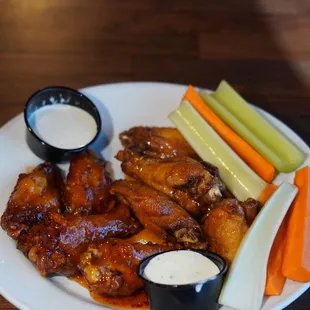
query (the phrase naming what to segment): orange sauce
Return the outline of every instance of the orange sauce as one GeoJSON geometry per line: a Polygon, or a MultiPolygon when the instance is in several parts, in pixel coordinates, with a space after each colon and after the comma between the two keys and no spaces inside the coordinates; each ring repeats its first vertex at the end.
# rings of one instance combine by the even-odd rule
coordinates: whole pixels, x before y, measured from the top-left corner
{"type": "MultiPolygon", "coordinates": [[[[149,309],[149,305],[148,298],[145,292],[143,291],[138,291],[138,292],[130,296],[124,297],[117,297],[105,296],[90,292],[91,297],[96,301],[106,306],[110,306],[114,308],[123,309],[149,309]]],[[[83,277],[82,275],[77,276],[68,278],[78,283],[82,286],[88,289],[90,289],[89,288],[86,282],[83,277]]]]}

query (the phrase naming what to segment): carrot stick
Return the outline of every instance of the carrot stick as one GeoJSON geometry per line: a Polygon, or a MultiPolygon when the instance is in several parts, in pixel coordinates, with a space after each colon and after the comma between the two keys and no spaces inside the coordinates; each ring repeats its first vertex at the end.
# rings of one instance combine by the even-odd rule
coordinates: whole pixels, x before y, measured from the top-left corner
{"type": "Polygon", "coordinates": [[[273,194],[278,188],[278,186],[274,184],[267,184],[267,185],[263,191],[258,199],[262,204],[265,204],[267,201],[273,194]]]}
{"type": "Polygon", "coordinates": [[[267,270],[267,276],[265,290],[265,295],[271,296],[272,295],[281,295],[286,279],[282,272],[282,265],[284,253],[284,244],[286,232],[287,217],[286,219],[285,217],[278,231],[272,247],[270,253],[268,261],[267,270]]]}
{"type": "Polygon", "coordinates": [[[200,96],[190,84],[183,98],[185,100],[189,101],[200,114],[213,128],[223,139],[254,171],[264,180],[269,183],[272,181],[275,175],[275,168],[268,162],[259,154],[246,142],[229,127],[207,106],[204,102],[200,96]]]}
{"type": "Polygon", "coordinates": [[[288,225],[282,270],[283,275],[292,280],[302,282],[310,282],[310,167],[306,166],[296,172],[294,183],[299,189],[299,191],[291,207],[288,221],[288,225]]]}

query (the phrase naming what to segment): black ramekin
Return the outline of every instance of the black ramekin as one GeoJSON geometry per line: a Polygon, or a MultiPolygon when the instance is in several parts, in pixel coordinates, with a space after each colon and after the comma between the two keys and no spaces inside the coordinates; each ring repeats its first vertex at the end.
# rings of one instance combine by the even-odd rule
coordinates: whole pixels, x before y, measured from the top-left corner
{"type": "Polygon", "coordinates": [[[28,100],[25,106],[24,113],[24,117],[27,128],[26,140],[31,150],[39,157],[47,161],[60,163],[68,161],[74,153],[77,153],[86,149],[96,140],[101,130],[101,117],[96,107],[90,99],[78,91],[70,88],[58,86],[50,86],[34,93],[28,100]],[[53,104],[64,104],[74,106],[82,109],[90,114],[94,119],[97,125],[97,132],[94,138],[88,143],[82,147],[71,149],[58,148],[51,145],[37,136],[30,124],[29,119],[34,112],[41,108],[53,104]]]}
{"type": "MultiPolygon", "coordinates": [[[[151,259],[163,253],[159,253],[151,256],[141,262],[138,267],[138,274],[143,281],[150,301],[150,306],[151,310],[215,310],[220,308],[218,300],[227,269],[227,264],[223,258],[216,254],[208,251],[190,250],[200,253],[211,260],[219,267],[220,273],[213,277],[199,282],[183,285],[168,285],[155,283],[151,281],[143,276],[145,268],[151,259]]],[[[190,251],[188,250],[171,250],[174,251],[190,251]]],[[[191,268],[190,264],[187,268],[191,268]]]]}

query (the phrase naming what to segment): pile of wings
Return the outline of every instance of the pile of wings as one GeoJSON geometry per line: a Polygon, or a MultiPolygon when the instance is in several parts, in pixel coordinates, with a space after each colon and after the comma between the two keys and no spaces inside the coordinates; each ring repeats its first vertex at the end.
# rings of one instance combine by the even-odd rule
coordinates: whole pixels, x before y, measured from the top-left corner
{"type": "Polygon", "coordinates": [[[34,265],[43,276],[61,275],[68,276],[82,275],[92,292],[112,296],[128,296],[142,288],[143,284],[136,272],[139,262],[150,255],[172,249],[208,249],[222,255],[230,264],[243,237],[261,207],[257,201],[250,199],[244,202],[240,202],[233,198],[221,180],[217,168],[208,163],[202,162],[176,129],[170,128],[161,128],[135,127],[120,134],[120,139],[124,147],[115,157],[121,162],[122,171],[127,175],[125,180],[112,181],[106,170],[106,164],[104,160],[97,157],[90,151],[79,153],[72,159],[66,181],[58,167],[48,162],[41,164],[28,174],[21,174],[8,202],[7,207],[1,218],[1,225],[11,238],[17,239],[17,246],[34,265]]]}

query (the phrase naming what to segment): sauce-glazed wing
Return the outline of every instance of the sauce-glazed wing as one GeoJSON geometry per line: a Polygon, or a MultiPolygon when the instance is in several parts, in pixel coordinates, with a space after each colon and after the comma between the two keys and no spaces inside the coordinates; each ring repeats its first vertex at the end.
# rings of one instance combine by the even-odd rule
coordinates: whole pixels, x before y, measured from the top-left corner
{"type": "Polygon", "coordinates": [[[157,127],[144,127],[140,126],[138,127],[134,127],[126,131],[122,132],[119,136],[123,146],[127,148],[131,148],[140,153],[150,157],[162,158],[170,158],[180,156],[186,156],[198,159],[198,156],[188,143],[186,141],[177,129],[173,128],[157,127]]]}
{"type": "Polygon", "coordinates": [[[41,222],[31,228],[28,232],[21,235],[17,243],[17,248],[24,253],[24,254],[36,267],[43,277],[45,276],[57,274],[67,276],[73,275],[78,273],[78,270],[75,264],[71,262],[70,258],[63,250],[59,244],[59,233],[60,235],[59,227],[53,223],[46,224],[41,222]]]}
{"type": "Polygon", "coordinates": [[[17,239],[22,232],[27,230],[32,226],[43,219],[47,211],[60,212],[61,204],[61,199],[60,194],[63,189],[63,182],[60,170],[55,166],[47,162],[38,166],[31,172],[27,174],[20,174],[16,185],[9,199],[6,209],[1,218],[1,225],[3,229],[7,231],[8,235],[15,239],[17,239]]]}
{"type": "Polygon", "coordinates": [[[139,155],[128,149],[118,152],[117,158],[122,161],[121,167],[124,173],[166,194],[195,217],[199,217],[207,212],[210,205],[222,199],[222,193],[225,189],[224,185],[218,177],[213,175],[206,169],[204,165],[197,161],[188,157],[178,157],[161,160],[156,158],[151,158],[139,155]]]}
{"type": "Polygon", "coordinates": [[[231,264],[242,240],[247,231],[248,227],[244,210],[240,205],[236,199],[225,199],[216,206],[205,218],[203,225],[203,229],[205,234],[208,239],[210,250],[222,256],[228,264],[231,264]]]}
{"type": "Polygon", "coordinates": [[[159,238],[156,234],[149,230],[144,228],[144,229],[139,232],[131,237],[126,239],[128,242],[132,243],[151,244],[158,244],[162,245],[163,244],[167,244],[167,242],[163,239],[159,238]]]}
{"type": "Polygon", "coordinates": [[[73,275],[77,272],[77,265],[80,259],[80,255],[85,251],[90,243],[99,242],[111,237],[125,238],[137,233],[141,228],[140,224],[131,217],[129,207],[123,204],[119,204],[107,214],[82,216],[72,215],[65,217],[59,214],[49,214],[50,221],[36,225],[27,233],[20,236],[17,247],[35,264],[39,272],[44,276],[52,274],[73,275]]]}
{"type": "Polygon", "coordinates": [[[172,247],[162,245],[131,243],[125,240],[111,239],[97,245],[90,245],[87,251],[82,256],[79,266],[89,286],[90,290],[98,294],[103,294],[113,296],[128,296],[132,294],[143,287],[143,283],[137,274],[137,269],[139,262],[151,255],[172,249],[172,247]]]}
{"type": "Polygon", "coordinates": [[[123,238],[133,235],[143,228],[138,221],[137,221],[131,216],[129,207],[125,204],[119,203],[109,212],[105,214],[82,216],[77,216],[73,215],[60,218],[60,215],[51,215],[52,220],[58,224],[61,224],[60,237],[59,235],[60,244],[64,251],[74,257],[79,253],[85,250],[85,246],[92,242],[102,241],[106,238],[116,237],[123,238]]]}
{"type": "Polygon", "coordinates": [[[84,215],[91,214],[96,214],[105,212],[109,202],[108,191],[108,187],[111,183],[111,180],[105,168],[106,164],[105,161],[97,157],[92,151],[88,150],[80,153],[76,155],[72,158],[68,175],[65,187],[64,198],[64,202],[67,213],[76,215],[80,214],[84,215]]]}
{"type": "Polygon", "coordinates": [[[250,226],[252,224],[256,217],[262,207],[261,203],[255,199],[249,198],[245,201],[240,203],[242,207],[244,210],[247,222],[250,226]]]}
{"type": "Polygon", "coordinates": [[[181,207],[169,199],[169,197],[158,191],[139,182],[133,181],[120,180],[113,183],[110,190],[112,194],[114,194],[129,205],[135,215],[144,227],[152,231],[160,238],[169,241],[175,241],[183,243],[185,246],[195,248],[206,248],[206,242],[203,242],[202,237],[202,233],[199,224],[181,207]]]}

